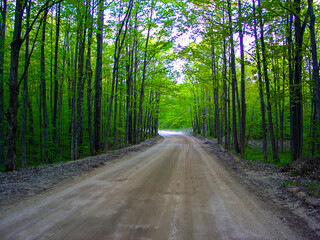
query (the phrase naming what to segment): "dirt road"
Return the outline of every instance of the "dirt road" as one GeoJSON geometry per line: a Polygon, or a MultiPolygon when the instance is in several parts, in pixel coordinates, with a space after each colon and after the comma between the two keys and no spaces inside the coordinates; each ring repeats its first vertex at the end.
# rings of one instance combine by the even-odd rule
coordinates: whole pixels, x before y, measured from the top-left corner
{"type": "Polygon", "coordinates": [[[194,239],[301,239],[286,224],[276,211],[272,211],[267,203],[261,201],[247,190],[221,165],[216,157],[208,154],[194,137],[180,133],[161,132],[166,139],[161,143],[129,159],[125,159],[108,165],[99,170],[96,174],[76,184],[34,202],[33,205],[15,212],[0,221],[0,239],[73,239],[77,240],[85,239],[194,239]]]}

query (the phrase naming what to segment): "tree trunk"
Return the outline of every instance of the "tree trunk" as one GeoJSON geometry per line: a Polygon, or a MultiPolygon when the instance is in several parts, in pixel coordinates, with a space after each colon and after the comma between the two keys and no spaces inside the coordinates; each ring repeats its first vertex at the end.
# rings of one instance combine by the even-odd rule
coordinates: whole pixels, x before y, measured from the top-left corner
{"type": "Polygon", "coordinates": [[[113,130],[113,145],[116,146],[117,142],[117,118],[118,102],[118,92],[119,76],[119,71],[117,71],[115,87],[115,91],[114,104],[114,119],[113,123],[114,121],[113,130]]]}
{"type": "Polygon", "coordinates": [[[102,83],[102,63],[103,41],[103,28],[104,14],[103,1],[100,1],[98,16],[98,20],[97,47],[96,72],[95,81],[95,88],[94,117],[94,154],[95,154],[99,151],[100,145],[100,139],[101,117],[101,105],[102,83]]]}
{"type": "Polygon", "coordinates": [[[45,46],[46,26],[46,21],[48,10],[46,9],[44,13],[43,26],[42,32],[41,51],[41,67],[40,65],[41,71],[41,79],[42,93],[43,121],[44,127],[43,131],[44,141],[44,159],[47,164],[49,161],[49,151],[48,146],[49,142],[48,133],[48,116],[47,112],[46,91],[46,83],[45,78],[46,80],[45,73],[45,46]]]}
{"type": "Polygon", "coordinates": [[[133,5],[133,4],[132,0],[130,0],[128,8],[125,17],[122,22],[119,30],[117,36],[115,43],[114,61],[113,74],[112,86],[109,104],[109,108],[106,133],[104,148],[105,152],[108,148],[108,141],[110,130],[111,119],[112,109],[114,94],[115,83],[116,83],[119,67],[119,62],[121,54],[121,52],[124,42],[128,28],[128,22],[130,18],[133,5]],[[124,24],[125,26],[125,30],[122,39],[121,38],[122,28],[123,30],[124,24]]]}
{"type": "Polygon", "coordinates": [[[302,91],[302,87],[301,83],[302,79],[302,52],[303,36],[306,24],[306,20],[301,26],[300,11],[301,11],[300,0],[296,0],[294,1],[296,8],[295,10],[296,14],[294,22],[295,30],[295,48],[294,65],[295,63],[294,72],[294,79],[293,84],[290,89],[291,89],[290,97],[291,115],[292,120],[291,123],[291,139],[292,143],[291,154],[291,159],[294,161],[302,156],[303,146],[303,114],[302,91]]]}
{"type": "MultiPolygon", "coordinates": [[[[26,143],[27,125],[27,113],[28,93],[28,71],[27,69],[23,80],[23,101],[22,114],[21,135],[21,159],[22,167],[25,167],[25,165],[27,161],[26,143]]],[[[29,34],[27,31],[26,39],[26,43],[25,62],[25,68],[26,70],[28,66],[29,52],[29,34]]],[[[30,19],[31,1],[29,1],[28,0],[26,25],[27,29],[30,27],[30,19]]]]}
{"type": "Polygon", "coordinates": [[[231,65],[232,85],[232,115],[233,115],[232,119],[233,125],[233,135],[234,147],[236,152],[239,153],[240,151],[238,143],[237,130],[237,126],[236,107],[236,88],[237,82],[236,75],[235,56],[234,48],[233,33],[232,18],[231,5],[230,0],[227,0],[228,6],[229,24],[230,24],[229,28],[230,34],[230,38],[231,58],[231,65]]]}
{"type": "Polygon", "coordinates": [[[77,130],[76,125],[76,99],[77,91],[76,93],[77,88],[76,85],[77,87],[76,81],[77,83],[77,67],[78,53],[80,34],[80,29],[78,29],[77,32],[77,36],[75,50],[75,56],[73,60],[74,64],[73,67],[74,75],[72,79],[72,92],[71,90],[72,97],[72,101],[71,124],[71,150],[70,148],[71,155],[71,159],[74,160],[76,159],[76,134],[77,130]]]}
{"type": "Polygon", "coordinates": [[[220,125],[220,121],[219,102],[219,93],[218,91],[219,87],[217,77],[216,64],[215,55],[215,51],[213,37],[211,37],[211,69],[213,88],[214,101],[215,111],[215,135],[219,144],[221,144],[220,125]]]}
{"type": "Polygon", "coordinates": [[[16,0],[15,7],[15,19],[13,35],[13,39],[11,43],[11,62],[10,66],[9,89],[9,108],[7,114],[7,138],[6,142],[7,150],[6,158],[5,171],[12,171],[15,169],[16,153],[16,143],[17,121],[17,115],[19,104],[18,99],[19,93],[18,76],[19,56],[22,43],[21,34],[22,22],[24,7],[22,1],[16,0]]]}
{"type": "MultiPolygon", "coordinates": [[[[88,118],[88,126],[89,142],[90,154],[93,155],[94,153],[94,142],[92,130],[92,115],[91,96],[92,89],[91,88],[92,76],[91,57],[91,50],[93,31],[93,22],[91,18],[90,23],[90,27],[88,35],[88,47],[87,54],[86,67],[87,87],[87,98],[88,118]]],[[[89,0],[89,4],[90,6],[90,2],[89,0]]]]}
{"type": "Polygon", "coordinates": [[[0,10],[1,14],[0,25],[0,167],[3,167],[5,164],[5,143],[4,134],[5,136],[4,129],[4,104],[3,89],[4,81],[3,77],[4,67],[4,53],[6,26],[7,1],[8,0],[4,0],[2,1],[2,5],[0,10]]]}
{"type": "Polygon", "coordinates": [[[79,25],[80,23],[80,44],[79,49],[78,70],[78,79],[77,92],[78,96],[77,101],[77,118],[76,131],[75,152],[75,159],[78,159],[81,153],[81,148],[80,150],[83,140],[83,125],[82,112],[82,108],[84,93],[84,76],[83,72],[84,68],[84,63],[85,41],[86,37],[87,21],[87,13],[84,22],[81,18],[79,25]]]}
{"type": "Polygon", "coordinates": [[[207,95],[207,90],[205,91],[203,90],[201,91],[202,93],[203,98],[202,96],[203,108],[203,136],[206,137],[207,137],[207,105],[206,101],[207,95]]]}
{"type": "Polygon", "coordinates": [[[310,31],[311,50],[312,54],[313,77],[314,82],[315,82],[316,102],[315,107],[316,105],[316,109],[318,120],[318,128],[319,140],[320,138],[320,86],[319,69],[317,52],[317,48],[315,34],[315,16],[313,12],[313,0],[308,0],[308,12],[310,19],[309,27],[310,31]]]}
{"type": "Polygon", "coordinates": [[[57,115],[58,95],[58,87],[59,89],[57,73],[58,65],[58,55],[59,43],[60,25],[61,13],[60,15],[61,9],[61,3],[58,3],[56,11],[56,20],[57,18],[56,29],[55,47],[54,66],[54,101],[53,116],[52,120],[53,130],[53,142],[55,151],[53,152],[57,153],[57,130],[56,125],[57,115]]]}
{"type": "MultiPolygon", "coordinates": [[[[228,122],[228,112],[227,107],[229,99],[228,95],[227,84],[227,67],[226,48],[226,40],[224,36],[223,41],[223,82],[224,100],[224,122],[225,128],[224,130],[225,146],[227,150],[229,147],[229,134],[228,127],[229,129],[228,122]]],[[[224,11],[223,14],[223,23],[225,22],[224,17],[224,11]]]]}
{"type": "MultiPolygon", "coordinates": [[[[240,130],[240,151],[242,159],[244,157],[245,145],[246,122],[246,111],[245,90],[245,65],[244,54],[243,33],[242,25],[241,21],[239,21],[239,28],[240,48],[240,53],[241,73],[241,109],[240,130]]],[[[242,18],[242,11],[241,0],[238,0],[238,4],[239,16],[240,19],[242,18]]]]}
{"type": "Polygon", "coordinates": [[[149,21],[147,35],[145,47],[144,56],[143,68],[141,85],[140,94],[139,110],[138,121],[138,142],[140,142],[141,137],[142,119],[143,112],[142,107],[143,102],[144,98],[144,89],[146,74],[147,68],[146,70],[147,65],[148,49],[149,40],[150,36],[151,27],[151,23],[153,15],[153,0],[150,14],[150,19],[149,21]]]}
{"type": "Polygon", "coordinates": [[[125,141],[125,145],[128,146],[131,139],[130,136],[130,130],[132,127],[132,121],[131,123],[132,115],[131,103],[132,93],[132,82],[133,70],[134,60],[135,44],[135,40],[134,38],[133,43],[131,50],[129,48],[128,50],[129,60],[128,58],[127,71],[128,74],[127,79],[127,91],[126,118],[126,126],[125,141]]]}
{"type": "MultiPolygon", "coordinates": [[[[259,12],[260,30],[260,34],[262,57],[263,71],[266,85],[267,103],[267,110],[269,126],[270,136],[273,154],[273,159],[275,162],[279,162],[278,148],[276,145],[275,141],[273,125],[272,114],[271,106],[270,93],[270,85],[268,75],[268,70],[267,63],[265,46],[264,39],[264,33],[261,9],[259,12]]],[[[258,0],[258,4],[260,7],[260,1],[258,0]]]]}

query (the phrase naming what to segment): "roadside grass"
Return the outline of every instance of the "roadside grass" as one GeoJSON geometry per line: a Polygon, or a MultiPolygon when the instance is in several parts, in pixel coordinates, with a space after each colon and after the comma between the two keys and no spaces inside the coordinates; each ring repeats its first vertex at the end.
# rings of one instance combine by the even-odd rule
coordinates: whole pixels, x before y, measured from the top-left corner
{"type": "MultiPolygon", "coordinates": [[[[290,150],[284,150],[284,152],[283,153],[279,153],[279,157],[280,161],[279,163],[274,162],[273,158],[272,151],[268,149],[267,158],[267,160],[264,159],[264,155],[262,149],[250,146],[251,147],[246,147],[245,152],[243,158],[247,160],[251,160],[251,163],[250,161],[246,161],[251,164],[252,164],[252,160],[253,161],[272,163],[280,167],[287,164],[291,163],[291,159],[290,150]]],[[[235,152],[234,148],[231,148],[230,146],[229,151],[238,156],[241,157],[241,155],[235,152]]]]}
{"type": "Polygon", "coordinates": [[[283,187],[294,186],[298,185],[297,184],[295,180],[289,179],[290,180],[283,181],[282,184],[283,187]]]}
{"type": "Polygon", "coordinates": [[[268,162],[273,163],[279,166],[282,166],[290,163],[291,161],[291,157],[290,152],[289,150],[285,150],[283,153],[279,153],[279,157],[280,161],[279,163],[275,163],[273,159],[272,151],[269,150],[267,154],[267,160],[264,160],[264,155],[262,150],[261,149],[253,148],[248,148],[248,146],[245,150],[244,157],[246,159],[255,160],[253,161],[268,162]]]}
{"type": "Polygon", "coordinates": [[[311,181],[313,182],[308,182],[304,183],[304,186],[308,193],[308,194],[318,196],[316,197],[320,197],[320,182],[318,181],[311,181]]]}

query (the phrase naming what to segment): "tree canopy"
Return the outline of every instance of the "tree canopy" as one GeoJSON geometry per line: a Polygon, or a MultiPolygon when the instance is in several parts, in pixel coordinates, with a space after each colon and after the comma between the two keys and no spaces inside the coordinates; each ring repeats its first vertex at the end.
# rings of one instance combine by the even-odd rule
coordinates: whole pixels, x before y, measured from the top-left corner
{"type": "Polygon", "coordinates": [[[319,4],[310,0],[235,1],[195,0],[186,1],[170,0],[137,1],[133,0],[87,0],[82,2],[71,0],[0,0],[0,166],[7,171],[38,164],[76,159],[136,143],[157,134],[159,128],[166,129],[192,128],[193,132],[216,138],[218,143],[243,155],[257,143],[265,161],[271,153],[273,161],[280,162],[282,154],[290,153],[290,159],[295,160],[306,155],[319,155],[320,125],[319,38],[319,4]]]}

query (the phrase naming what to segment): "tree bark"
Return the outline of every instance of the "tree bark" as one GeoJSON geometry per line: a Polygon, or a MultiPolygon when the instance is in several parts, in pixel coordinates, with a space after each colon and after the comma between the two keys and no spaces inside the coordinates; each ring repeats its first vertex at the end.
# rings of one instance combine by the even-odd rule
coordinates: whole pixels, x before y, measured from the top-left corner
{"type": "Polygon", "coordinates": [[[217,140],[218,144],[221,144],[220,125],[220,120],[219,101],[219,87],[217,77],[215,54],[215,51],[213,37],[211,39],[211,71],[212,75],[213,91],[214,98],[215,114],[215,133],[217,140]]]}
{"type": "Polygon", "coordinates": [[[44,127],[43,131],[44,141],[44,159],[47,164],[49,161],[49,151],[48,146],[49,142],[48,135],[48,116],[47,112],[46,91],[46,83],[45,78],[46,80],[45,73],[45,46],[46,26],[46,21],[48,10],[46,9],[44,13],[43,26],[42,32],[41,51],[41,67],[40,65],[41,71],[41,79],[42,93],[43,121],[44,127]]]}
{"type": "Polygon", "coordinates": [[[318,129],[319,139],[320,137],[320,86],[319,69],[317,52],[317,48],[315,34],[315,16],[313,12],[313,0],[308,0],[308,12],[310,20],[309,26],[310,32],[311,49],[312,55],[313,78],[313,79],[315,83],[316,101],[316,109],[318,120],[318,129]]]}
{"type": "Polygon", "coordinates": [[[147,67],[148,48],[149,41],[151,28],[151,23],[153,16],[153,7],[154,1],[152,1],[151,4],[151,9],[148,27],[146,42],[145,46],[144,55],[143,68],[141,85],[140,92],[139,110],[138,121],[138,127],[137,125],[138,131],[138,142],[140,142],[141,136],[142,119],[143,111],[142,106],[144,99],[144,89],[147,67]]]}
{"type": "Polygon", "coordinates": [[[18,99],[19,93],[18,76],[19,56],[22,43],[21,35],[23,12],[25,7],[23,2],[19,0],[16,0],[15,5],[15,19],[13,35],[13,39],[11,43],[11,61],[10,66],[9,89],[9,108],[7,114],[7,138],[6,143],[7,149],[6,158],[5,171],[12,171],[15,169],[16,153],[16,143],[17,121],[17,115],[19,104],[18,99]]]}
{"type": "MultiPolygon", "coordinates": [[[[23,87],[23,101],[22,114],[21,135],[21,159],[22,167],[25,167],[25,165],[27,161],[26,143],[27,125],[27,112],[28,92],[28,70],[26,70],[26,72],[24,76],[23,87]]],[[[25,63],[25,69],[29,68],[28,67],[29,51],[29,33],[26,33],[26,42],[25,63]]],[[[30,19],[31,1],[26,1],[28,2],[27,11],[26,25],[27,29],[30,27],[30,19]]]]}
{"type": "Polygon", "coordinates": [[[238,0],[238,8],[240,21],[239,22],[239,28],[240,48],[240,54],[241,74],[241,109],[240,130],[240,151],[242,159],[244,157],[245,145],[246,122],[246,111],[245,90],[245,65],[244,54],[243,33],[242,24],[241,20],[242,16],[242,9],[241,0],[238,0]]]}
{"type": "Polygon", "coordinates": [[[303,37],[306,25],[306,20],[302,25],[300,17],[301,8],[301,4],[300,0],[295,0],[295,18],[294,22],[295,30],[295,39],[294,72],[294,78],[293,85],[290,87],[291,91],[290,95],[291,119],[292,117],[291,126],[291,159],[294,161],[302,156],[303,146],[303,114],[302,91],[302,60],[303,62],[302,53],[303,37]]]}
{"type": "Polygon", "coordinates": [[[85,13],[86,14],[84,22],[82,19],[79,22],[80,26],[80,44],[79,49],[78,70],[78,75],[77,96],[78,94],[77,103],[77,118],[76,131],[75,152],[75,159],[78,159],[81,153],[80,149],[83,141],[83,123],[82,112],[82,108],[84,93],[84,73],[83,75],[84,69],[84,63],[85,41],[86,37],[87,21],[87,14],[85,13]]]}
{"type": "MultiPolygon", "coordinates": [[[[92,130],[92,113],[91,98],[91,94],[92,88],[91,90],[92,75],[91,56],[91,50],[93,31],[93,22],[91,18],[90,21],[90,28],[88,34],[88,47],[87,54],[86,67],[87,87],[87,98],[88,118],[88,126],[89,142],[90,152],[92,156],[94,153],[94,142],[92,130]]],[[[90,4],[90,0],[89,1],[89,6],[90,4]]]]}
{"type": "MultiPolygon", "coordinates": [[[[224,36],[223,41],[223,78],[224,104],[224,124],[225,126],[224,130],[225,146],[227,150],[229,147],[229,131],[228,118],[231,116],[228,116],[228,109],[227,107],[229,99],[227,85],[227,66],[226,47],[226,39],[224,36]]],[[[225,12],[223,9],[223,25],[225,22],[225,12]]]]}
{"type": "Polygon", "coordinates": [[[1,14],[0,25],[0,167],[3,167],[5,164],[5,143],[4,134],[5,136],[4,129],[4,101],[3,92],[4,81],[3,77],[4,67],[4,49],[5,43],[6,23],[7,4],[7,0],[3,0],[2,3],[0,10],[1,14]]]}
{"type": "Polygon", "coordinates": [[[104,14],[103,1],[100,1],[98,16],[98,23],[97,44],[97,55],[96,66],[95,87],[95,92],[94,113],[94,154],[95,154],[99,151],[100,145],[100,139],[101,117],[101,105],[102,83],[102,63],[103,41],[103,26],[104,14]]]}
{"type": "Polygon", "coordinates": [[[52,120],[53,130],[53,141],[55,152],[57,152],[57,129],[56,125],[57,115],[58,95],[58,87],[59,89],[57,72],[58,66],[58,59],[59,39],[60,29],[61,9],[61,3],[58,3],[56,11],[56,20],[57,18],[56,26],[56,30],[55,47],[54,66],[54,99],[53,116],[52,120]]]}
{"type": "Polygon", "coordinates": [[[236,72],[235,59],[234,44],[233,35],[232,18],[231,5],[230,0],[227,0],[228,6],[229,24],[230,24],[229,28],[230,36],[231,59],[231,63],[232,91],[232,112],[233,118],[232,116],[233,128],[233,137],[234,147],[236,152],[239,153],[240,151],[238,143],[237,130],[237,126],[236,107],[236,88],[237,83],[236,72]]]}
{"type": "MultiPolygon", "coordinates": [[[[270,85],[268,75],[267,57],[266,54],[264,38],[264,31],[262,19],[262,13],[261,9],[259,12],[260,32],[261,49],[262,53],[262,58],[263,70],[265,81],[266,86],[267,102],[267,110],[269,126],[270,136],[273,154],[273,159],[275,162],[279,162],[278,147],[276,146],[274,134],[273,124],[272,113],[270,95],[270,85]]],[[[258,0],[258,4],[260,7],[260,1],[258,0]]]]}
{"type": "Polygon", "coordinates": [[[265,162],[267,159],[267,133],[266,129],[265,110],[265,106],[264,95],[262,77],[261,63],[260,54],[260,46],[258,41],[257,26],[256,16],[255,5],[255,0],[253,0],[253,4],[254,22],[254,35],[256,48],[257,64],[258,74],[259,92],[260,100],[261,112],[261,116],[262,120],[261,122],[263,147],[262,146],[264,158],[265,162]]]}
{"type": "Polygon", "coordinates": [[[131,0],[129,3],[128,9],[119,29],[115,43],[114,61],[112,86],[109,104],[109,108],[106,133],[104,148],[105,152],[108,149],[110,129],[111,119],[112,110],[114,94],[115,83],[116,83],[119,67],[119,62],[121,54],[121,53],[128,28],[128,22],[130,18],[133,5],[133,1],[131,0]],[[124,26],[125,24],[125,30],[122,39],[121,38],[121,34],[124,26]]]}

